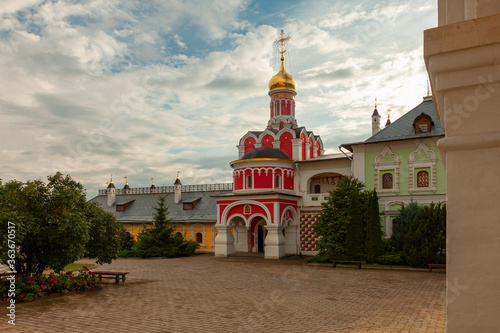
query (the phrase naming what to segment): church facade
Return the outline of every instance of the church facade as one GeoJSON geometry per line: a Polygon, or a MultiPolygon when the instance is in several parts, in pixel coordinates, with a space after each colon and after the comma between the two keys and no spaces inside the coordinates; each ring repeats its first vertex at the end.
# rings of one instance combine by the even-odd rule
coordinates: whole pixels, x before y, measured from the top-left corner
{"type": "Polygon", "coordinates": [[[299,125],[295,115],[295,97],[297,93],[295,79],[284,69],[285,38],[283,32],[280,39],[281,69],[269,82],[270,116],[263,130],[248,131],[238,142],[238,158],[230,163],[233,170],[233,182],[228,184],[182,185],[178,176],[173,186],[142,188],[130,188],[127,182],[123,189],[116,189],[112,182],[92,200],[98,202],[108,211],[112,212],[130,233],[137,237],[141,230],[152,226],[155,205],[160,194],[171,193],[166,199],[177,236],[200,243],[200,251],[211,252],[223,257],[239,252],[260,252],[268,259],[278,259],[290,255],[312,255],[317,253],[317,237],[313,230],[322,210],[321,204],[327,201],[331,192],[336,189],[342,177],[353,175],[365,183],[367,189],[376,189],[379,195],[379,210],[383,214],[382,225],[386,237],[390,237],[395,217],[402,205],[413,201],[423,204],[446,201],[444,170],[436,141],[444,136],[444,129],[436,115],[431,97],[425,97],[422,103],[392,123],[388,121],[384,129],[380,129],[380,117],[376,104],[372,116],[372,136],[364,141],[341,145],[337,154],[326,154],[321,137],[299,125]]]}

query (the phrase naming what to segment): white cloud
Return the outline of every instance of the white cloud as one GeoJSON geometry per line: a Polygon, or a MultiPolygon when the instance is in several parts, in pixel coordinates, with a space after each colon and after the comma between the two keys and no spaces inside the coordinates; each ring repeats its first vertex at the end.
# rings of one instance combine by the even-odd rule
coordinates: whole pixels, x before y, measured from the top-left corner
{"type": "MultiPolygon", "coordinates": [[[[399,3],[386,1],[376,7],[357,1],[353,4],[333,5],[321,11],[313,4],[310,11],[299,11],[305,6],[297,6],[285,16],[271,15],[263,22],[253,21],[245,15],[250,2],[237,0],[191,1],[159,0],[152,2],[90,0],[86,2],[23,2],[24,7],[11,0],[2,10],[0,49],[1,86],[0,97],[0,149],[3,180],[43,178],[59,168],[85,184],[92,196],[98,184],[103,185],[111,173],[115,174],[117,186],[127,175],[132,186],[147,186],[152,176],[158,184],[174,182],[176,170],[182,170],[183,183],[230,181],[231,173],[228,163],[237,157],[236,143],[249,130],[263,130],[269,117],[267,85],[280,63],[273,43],[281,27],[274,26],[277,19],[284,20],[285,33],[292,37],[286,55],[286,68],[297,80],[297,118],[299,124],[322,136],[328,152],[336,152],[338,144],[369,136],[369,122],[375,95],[379,100],[379,110],[393,109],[393,119],[417,104],[425,91],[425,72],[421,55],[421,31],[435,7],[412,5],[407,1],[399,3]],[[355,24],[383,18],[388,24],[365,40],[356,38],[355,24]],[[23,22],[16,13],[23,10],[23,22]]],[[[267,3],[262,1],[262,13],[267,3]]]]}

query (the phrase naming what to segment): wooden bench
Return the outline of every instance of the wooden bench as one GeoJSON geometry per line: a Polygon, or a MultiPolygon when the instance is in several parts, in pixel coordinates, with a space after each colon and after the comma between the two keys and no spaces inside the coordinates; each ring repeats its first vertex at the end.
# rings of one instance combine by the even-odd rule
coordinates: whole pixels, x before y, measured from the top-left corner
{"type": "Polygon", "coordinates": [[[429,270],[431,273],[432,271],[432,269],[435,268],[446,268],[446,264],[428,264],[429,270]]]}
{"type": "Polygon", "coordinates": [[[360,261],[356,261],[338,260],[330,260],[333,264],[333,268],[336,268],[337,263],[346,264],[346,263],[350,263],[357,264],[359,270],[360,268],[361,270],[361,264],[364,262],[360,261]]]}
{"type": "Polygon", "coordinates": [[[122,272],[102,271],[92,271],[92,273],[99,275],[99,279],[101,282],[103,278],[114,279],[115,279],[116,283],[119,283],[120,277],[123,283],[126,279],[126,275],[130,272],[122,272]]]}

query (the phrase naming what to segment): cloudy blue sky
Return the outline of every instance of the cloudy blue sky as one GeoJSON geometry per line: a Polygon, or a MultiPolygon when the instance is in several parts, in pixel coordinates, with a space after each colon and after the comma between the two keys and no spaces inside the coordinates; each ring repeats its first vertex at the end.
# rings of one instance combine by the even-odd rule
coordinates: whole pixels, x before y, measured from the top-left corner
{"type": "Polygon", "coordinates": [[[0,7],[0,179],[42,179],[59,170],[84,184],[90,197],[96,196],[98,188],[104,188],[112,173],[117,187],[123,187],[126,175],[132,187],[149,186],[153,176],[157,185],[172,185],[179,169],[183,184],[231,182],[231,170],[228,163],[237,158],[237,141],[249,130],[263,130],[269,118],[268,80],[279,70],[279,55],[273,41],[277,39],[281,28],[291,37],[286,55],[286,70],[297,79],[296,115],[298,124],[321,135],[327,153],[337,153],[341,143],[363,140],[371,135],[370,118],[376,96],[384,122],[390,107],[392,121],[420,103],[426,92],[427,77],[422,56],[423,30],[437,26],[436,0],[270,1],[230,0],[96,0],[80,1],[2,0],[0,7]]]}

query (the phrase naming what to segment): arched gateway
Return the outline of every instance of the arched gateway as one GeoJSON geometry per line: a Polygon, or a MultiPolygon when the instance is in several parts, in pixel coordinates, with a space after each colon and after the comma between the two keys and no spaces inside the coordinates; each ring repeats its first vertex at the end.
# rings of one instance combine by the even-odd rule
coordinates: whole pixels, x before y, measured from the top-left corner
{"type": "Polygon", "coordinates": [[[298,227],[299,223],[298,206],[299,197],[295,192],[295,164],[286,155],[277,149],[265,147],[260,147],[244,155],[241,159],[231,163],[234,169],[234,190],[232,195],[217,197],[218,219],[215,252],[216,256],[225,256],[237,252],[264,252],[266,258],[281,258],[288,254],[299,254],[299,240],[298,227]],[[278,179],[281,184],[275,184],[278,179]]]}

